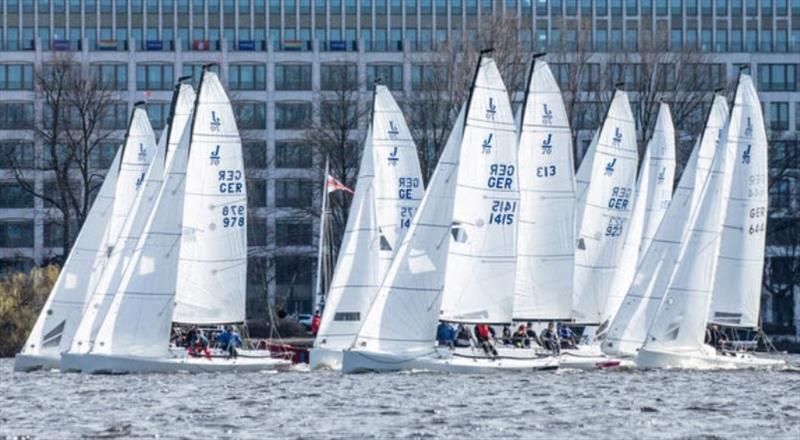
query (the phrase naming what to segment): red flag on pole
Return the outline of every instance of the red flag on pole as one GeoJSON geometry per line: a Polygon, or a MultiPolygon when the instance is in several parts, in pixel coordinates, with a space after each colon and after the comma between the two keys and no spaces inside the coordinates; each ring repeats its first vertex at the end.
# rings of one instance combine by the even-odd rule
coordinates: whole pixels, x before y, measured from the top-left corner
{"type": "Polygon", "coordinates": [[[326,185],[328,193],[334,192],[338,190],[342,190],[347,192],[353,194],[353,190],[352,190],[335,178],[328,173],[327,180],[327,185],[326,185]]]}

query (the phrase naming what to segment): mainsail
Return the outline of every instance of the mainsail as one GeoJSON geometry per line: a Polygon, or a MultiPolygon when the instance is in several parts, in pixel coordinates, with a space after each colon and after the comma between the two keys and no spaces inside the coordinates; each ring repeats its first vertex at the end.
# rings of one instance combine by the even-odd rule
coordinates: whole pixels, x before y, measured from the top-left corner
{"type": "Polygon", "coordinates": [[[644,155],[636,187],[634,205],[619,264],[614,276],[602,320],[605,325],[598,333],[603,333],[619,308],[633,281],[639,262],[645,253],[671,201],[675,166],[675,139],[669,106],[663,102],[660,106],[653,134],[649,141],[644,155]]]}
{"type": "Polygon", "coordinates": [[[513,113],[507,91],[495,62],[489,58],[481,58],[469,99],[464,132],[462,136],[449,241],[440,319],[453,322],[486,323],[506,323],[512,320],[516,266],[516,234],[519,198],[517,178],[517,136],[513,113]]]}
{"type": "Polygon", "coordinates": [[[247,198],[241,142],[231,104],[217,75],[209,70],[204,70],[195,110],[186,184],[186,199],[183,205],[183,230],[181,240],[174,322],[208,324],[245,322],[247,254],[247,198]]]}
{"type": "MultiPolygon", "coordinates": [[[[744,195],[737,186],[737,193],[748,199],[760,200],[766,208],[766,174],[763,179],[751,180],[752,175],[758,175],[766,166],[766,142],[754,137],[756,131],[764,132],[763,126],[755,129],[756,124],[763,123],[758,95],[749,76],[741,73],[730,118],[719,143],[710,175],[701,196],[697,213],[690,220],[691,228],[682,247],[675,272],[644,343],[644,349],[675,351],[702,351],[715,277],[722,275],[717,271],[723,226],[732,188],[736,185],[745,185],[744,195]]],[[[749,225],[759,224],[765,220],[756,218],[749,220],[749,225]]],[[[753,235],[764,234],[764,230],[754,231],[753,235]]]]}
{"type": "Polygon", "coordinates": [[[720,252],[709,317],[710,322],[725,326],[755,328],[759,326],[759,317],[765,246],[765,230],[767,219],[768,196],[767,192],[768,184],[767,141],[762,114],[758,105],[758,100],[750,77],[745,77],[739,82],[744,89],[742,98],[744,131],[743,137],[738,144],[740,151],[737,169],[733,176],[722,233],[720,252]]]}
{"type": "Polygon", "coordinates": [[[81,229],[52,290],[21,352],[22,354],[46,356],[56,358],[64,351],[68,349],[79,324],[88,299],[102,273],[107,256],[106,252],[109,245],[106,232],[111,216],[121,157],[123,150],[119,148],[81,229]]]}
{"type": "Polygon", "coordinates": [[[605,353],[632,355],[641,347],[673,273],[680,248],[685,236],[690,214],[696,211],[702,189],[707,179],[715,152],[715,147],[719,140],[728,115],[728,106],[723,96],[716,96],[708,114],[704,129],[688,161],[663,220],[641,261],[633,281],[620,307],[612,321],[607,334],[601,346],[605,353]]]}
{"type": "Polygon", "coordinates": [[[573,292],[573,317],[578,323],[599,324],[602,319],[612,281],[622,253],[622,246],[629,224],[633,191],[635,185],[638,157],[635,125],[627,95],[624,91],[616,90],[597,138],[596,149],[586,157],[592,159],[590,180],[585,192],[585,202],[582,219],[576,219],[580,225],[576,247],[573,292]]]}
{"type": "Polygon", "coordinates": [[[517,264],[513,315],[515,320],[570,319],[572,310],[572,276],[574,261],[574,228],[575,180],[572,150],[572,139],[567,115],[558,85],[547,63],[536,59],[532,65],[520,129],[518,164],[520,196],[517,248],[517,264]]]}

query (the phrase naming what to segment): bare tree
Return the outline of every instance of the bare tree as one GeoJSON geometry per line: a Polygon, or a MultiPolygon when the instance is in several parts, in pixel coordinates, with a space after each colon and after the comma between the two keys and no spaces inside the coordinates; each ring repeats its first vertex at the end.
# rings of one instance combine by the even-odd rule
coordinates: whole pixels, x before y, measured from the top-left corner
{"type": "Polygon", "coordinates": [[[113,132],[109,119],[114,103],[114,93],[100,79],[82,71],[79,65],[74,63],[70,54],[56,53],[51,61],[35,72],[35,90],[43,109],[35,123],[34,131],[42,146],[35,159],[35,169],[43,173],[47,179],[52,181],[52,187],[37,188],[35,182],[25,170],[27,164],[18,163],[11,157],[10,163],[16,179],[21,188],[53,207],[59,213],[57,222],[61,228],[61,242],[64,256],[69,253],[72,243],[72,232],[79,230],[87,216],[95,195],[103,180],[103,171],[95,167],[94,160],[100,145],[108,141],[113,132]]]}

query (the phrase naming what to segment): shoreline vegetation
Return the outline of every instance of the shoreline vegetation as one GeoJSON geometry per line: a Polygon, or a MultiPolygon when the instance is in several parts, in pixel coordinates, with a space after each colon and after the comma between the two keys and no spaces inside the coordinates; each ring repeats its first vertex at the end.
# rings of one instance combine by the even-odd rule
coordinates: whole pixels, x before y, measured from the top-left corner
{"type": "Polygon", "coordinates": [[[46,301],[49,294],[58,277],[60,267],[55,265],[49,265],[41,268],[34,268],[29,272],[20,272],[7,275],[0,278],[0,335],[0,357],[12,357],[21,349],[46,301]]]}

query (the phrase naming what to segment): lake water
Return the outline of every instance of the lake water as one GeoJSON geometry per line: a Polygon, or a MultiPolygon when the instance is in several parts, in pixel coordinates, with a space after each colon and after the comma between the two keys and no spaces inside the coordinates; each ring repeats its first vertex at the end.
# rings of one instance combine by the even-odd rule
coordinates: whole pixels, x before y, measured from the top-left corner
{"type": "MultiPolygon", "coordinates": [[[[219,375],[182,375],[92,376],[51,372],[13,373],[11,359],[0,359],[0,436],[33,436],[41,438],[114,437],[333,438],[441,437],[452,438],[733,438],[800,439],[800,373],[759,371],[717,372],[656,371],[567,371],[475,376],[420,373],[344,375],[334,372],[292,372],[219,375]]],[[[800,358],[792,357],[792,363],[800,364],[800,358]]]]}

